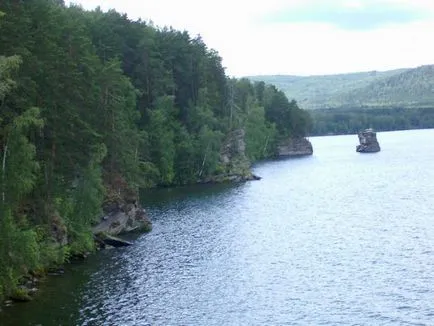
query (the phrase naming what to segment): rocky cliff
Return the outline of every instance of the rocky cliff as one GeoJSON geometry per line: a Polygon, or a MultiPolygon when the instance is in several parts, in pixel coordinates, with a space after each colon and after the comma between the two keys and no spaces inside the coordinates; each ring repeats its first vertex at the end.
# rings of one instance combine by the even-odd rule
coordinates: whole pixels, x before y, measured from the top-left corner
{"type": "Polygon", "coordinates": [[[143,208],[142,208],[136,203],[127,203],[115,208],[102,217],[101,222],[92,228],[93,234],[104,233],[112,235],[117,235],[134,231],[149,231],[152,227],[152,225],[143,208]]]}
{"type": "Polygon", "coordinates": [[[363,131],[358,133],[359,145],[357,145],[356,150],[357,152],[362,153],[372,153],[379,152],[381,149],[379,145],[378,141],[376,137],[376,132],[373,131],[373,129],[367,129],[363,131]]]}
{"type": "Polygon", "coordinates": [[[103,215],[98,224],[95,225],[92,230],[94,234],[98,234],[103,233],[109,235],[118,235],[124,233],[135,231],[149,231],[153,228],[151,222],[147,216],[145,210],[140,206],[138,191],[130,188],[122,177],[118,176],[112,177],[110,178],[111,182],[106,184],[107,193],[103,208],[103,215]]]}
{"type": "Polygon", "coordinates": [[[293,157],[309,155],[313,155],[313,149],[312,145],[308,139],[304,138],[290,138],[281,142],[278,147],[278,157],[284,158],[285,157],[293,157]]]}
{"type": "Polygon", "coordinates": [[[211,183],[234,182],[238,182],[252,180],[258,180],[261,178],[251,173],[250,168],[251,164],[245,153],[245,133],[244,129],[237,129],[230,132],[226,137],[221,147],[220,156],[221,173],[202,180],[201,183],[211,183]]]}

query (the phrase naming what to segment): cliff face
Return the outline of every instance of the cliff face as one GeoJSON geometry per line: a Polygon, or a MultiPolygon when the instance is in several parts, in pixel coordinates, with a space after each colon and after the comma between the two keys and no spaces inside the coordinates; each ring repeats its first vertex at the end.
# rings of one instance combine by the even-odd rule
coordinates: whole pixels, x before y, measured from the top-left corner
{"type": "Polygon", "coordinates": [[[109,212],[101,219],[100,223],[94,226],[92,230],[94,234],[105,233],[111,235],[117,235],[122,233],[126,233],[134,231],[150,231],[152,225],[146,214],[144,209],[140,207],[137,203],[126,203],[109,212]]]}
{"type": "Polygon", "coordinates": [[[244,129],[238,129],[229,133],[226,138],[221,149],[220,156],[220,160],[227,174],[243,174],[249,172],[250,163],[248,159],[245,154],[245,133],[244,129]]]}
{"type": "Polygon", "coordinates": [[[145,210],[140,206],[138,192],[130,188],[124,180],[119,176],[112,178],[112,183],[106,184],[107,196],[103,208],[103,215],[98,223],[92,228],[93,234],[98,234],[102,233],[110,235],[116,235],[136,231],[149,231],[153,228],[151,222],[147,216],[145,210]]]}
{"type": "Polygon", "coordinates": [[[230,132],[226,137],[221,147],[220,156],[221,172],[213,176],[201,180],[200,183],[212,183],[233,182],[237,182],[260,179],[260,177],[254,175],[250,170],[250,162],[245,153],[245,133],[244,129],[237,129],[230,132]]]}
{"type": "Polygon", "coordinates": [[[293,157],[309,155],[313,155],[313,149],[312,145],[308,139],[304,138],[297,138],[293,139],[291,138],[281,142],[278,147],[278,157],[284,158],[287,157],[293,157]]]}

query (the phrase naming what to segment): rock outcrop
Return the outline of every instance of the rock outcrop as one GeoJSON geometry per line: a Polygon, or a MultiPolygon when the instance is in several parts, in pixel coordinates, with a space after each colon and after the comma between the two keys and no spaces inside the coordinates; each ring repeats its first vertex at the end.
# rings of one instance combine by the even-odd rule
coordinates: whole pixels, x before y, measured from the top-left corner
{"type": "Polygon", "coordinates": [[[278,157],[282,158],[289,157],[293,157],[304,156],[313,154],[313,149],[312,145],[308,139],[304,138],[293,138],[295,139],[290,138],[290,139],[284,141],[279,144],[278,149],[278,157]]]}
{"type": "Polygon", "coordinates": [[[239,182],[253,180],[260,180],[261,178],[253,174],[250,169],[250,162],[245,153],[246,146],[245,143],[245,133],[244,129],[236,129],[229,133],[223,143],[220,153],[220,160],[223,172],[203,180],[202,183],[211,183],[234,182],[239,182]]]}
{"type": "Polygon", "coordinates": [[[115,177],[111,176],[111,184],[106,184],[107,194],[103,208],[104,215],[103,215],[98,224],[94,225],[92,230],[95,235],[103,233],[109,235],[115,236],[124,233],[135,231],[147,232],[152,229],[152,224],[147,216],[145,211],[141,206],[139,202],[139,196],[137,191],[129,187],[123,178],[119,176],[115,177]]]}
{"type": "Polygon", "coordinates": [[[378,141],[376,137],[376,132],[373,131],[373,129],[367,129],[363,131],[358,133],[359,142],[360,144],[356,146],[356,151],[360,153],[373,153],[381,151],[378,141]]]}
{"type": "Polygon", "coordinates": [[[136,203],[127,203],[114,208],[113,208],[101,219],[100,223],[93,227],[93,233],[98,234],[103,233],[111,235],[117,235],[134,231],[139,231],[146,232],[151,231],[152,225],[143,208],[142,208],[136,203]]]}
{"type": "Polygon", "coordinates": [[[112,236],[111,236],[105,233],[99,233],[94,235],[94,238],[96,242],[101,248],[114,247],[124,247],[132,245],[134,243],[112,236]]]}

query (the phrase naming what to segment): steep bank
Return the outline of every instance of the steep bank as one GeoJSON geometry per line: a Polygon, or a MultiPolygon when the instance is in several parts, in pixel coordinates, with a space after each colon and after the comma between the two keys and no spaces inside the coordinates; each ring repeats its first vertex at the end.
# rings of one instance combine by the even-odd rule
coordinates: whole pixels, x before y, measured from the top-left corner
{"type": "Polygon", "coordinates": [[[117,235],[134,231],[141,232],[149,232],[152,228],[152,224],[146,213],[145,209],[141,206],[139,198],[138,191],[130,188],[123,182],[119,182],[116,184],[112,184],[106,188],[108,194],[103,205],[103,213],[98,221],[93,225],[92,230],[94,235],[101,233],[104,233],[110,235],[117,235]]]}
{"type": "MultiPolygon", "coordinates": [[[[246,154],[245,133],[244,129],[237,129],[228,134],[223,144],[220,154],[220,160],[222,168],[222,172],[199,181],[199,183],[212,183],[233,182],[237,182],[255,180],[260,180],[261,177],[253,174],[250,168],[253,162],[248,158],[246,154]]],[[[311,143],[307,138],[301,137],[296,137],[292,138],[288,138],[279,142],[276,149],[276,154],[272,157],[281,158],[287,158],[312,155],[313,153],[313,147],[311,143]]]]}
{"type": "Polygon", "coordinates": [[[245,133],[244,129],[235,129],[226,136],[221,148],[219,157],[220,165],[219,171],[215,174],[198,181],[198,183],[213,183],[234,182],[238,182],[254,180],[259,180],[260,178],[252,173],[250,169],[251,163],[246,154],[245,133]]]}

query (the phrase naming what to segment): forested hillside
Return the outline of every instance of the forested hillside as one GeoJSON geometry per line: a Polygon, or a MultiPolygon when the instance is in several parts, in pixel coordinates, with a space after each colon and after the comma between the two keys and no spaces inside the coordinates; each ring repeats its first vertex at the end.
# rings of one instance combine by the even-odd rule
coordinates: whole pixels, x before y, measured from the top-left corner
{"type": "Polygon", "coordinates": [[[285,92],[288,98],[297,100],[301,107],[307,109],[315,109],[340,107],[345,104],[348,99],[342,98],[347,94],[352,91],[356,92],[361,89],[370,85],[375,85],[376,81],[381,81],[406,71],[408,69],[400,69],[382,72],[374,71],[332,75],[302,76],[281,75],[273,76],[252,76],[247,78],[254,81],[262,81],[273,84],[279,89],[285,92]]]}
{"type": "Polygon", "coordinates": [[[411,108],[434,107],[434,65],[427,65],[412,69],[401,69],[382,72],[375,72],[356,73],[335,75],[302,77],[298,76],[256,76],[248,78],[256,81],[261,80],[275,85],[279,89],[283,90],[288,98],[296,100],[303,109],[311,109],[338,108],[346,109],[365,108],[379,108],[402,107],[411,108]]]}
{"type": "Polygon", "coordinates": [[[347,92],[339,94],[332,99],[337,103],[341,103],[341,106],[348,107],[368,107],[372,108],[387,107],[400,107],[413,108],[434,107],[434,65],[426,65],[414,69],[410,69],[398,74],[395,74],[387,78],[377,80],[364,87],[351,90],[347,92]]]}
{"type": "Polygon", "coordinates": [[[434,128],[434,65],[427,65],[412,69],[402,69],[383,72],[373,72],[320,76],[301,77],[297,76],[256,76],[248,78],[256,81],[261,80],[275,84],[277,88],[282,90],[290,98],[294,98],[303,109],[308,109],[313,120],[311,135],[344,134],[355,133],[369,127],[381,131],[427,128],[434,128]]]}
{"type": "Polygon", "coordinates": [[[20,277],[31,271],[40,272],[53,265],[61,263],[73,255],[93,249],[91,226],[99,217],[105,200],[120,197],[141,187],[178,185],[197,182],[201,178],[222,172],[226,167],[220,163],[221,146],[232,130],[244,129],[247,155],[252,160],[272,156],[280,139],[304,136],[310,124],[309,115],[287,99],[283,92],[262,82],[252,83],[246,79],[228,79],[217,52],[208,48],[200,37],[191,37],[187,32],[155,27],[141,21],[132,21],[117,12],[85,11],[78,7],[67,7],[59,0],[5,1],[0,1],[0,146],[1,167],[0,188],[0,298],[13,292],[20,277]]]}

